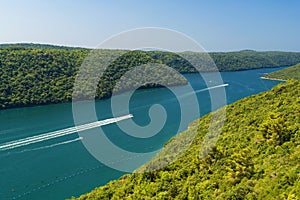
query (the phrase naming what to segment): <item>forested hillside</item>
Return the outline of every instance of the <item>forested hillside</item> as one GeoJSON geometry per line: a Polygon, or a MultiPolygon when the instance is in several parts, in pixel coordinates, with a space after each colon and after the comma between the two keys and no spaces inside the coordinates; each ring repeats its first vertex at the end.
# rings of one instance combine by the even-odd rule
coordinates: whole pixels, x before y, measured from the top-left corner
{"type": "Polygon", "coordinates": [[[285,83],[275,86],[272,90],[245,98],[227,106],[226,119],[221,136],[213,150],[203,157],[199,157],[203,139],[209,126],[211,113],[191,123],[188,130],[174,137],[183,137],[195,129],[197,133],[193,143],[185,154],[172,164],[160,170],[151,172],[126,175],[121,178],[80,197],[79,200],[90,199],[173,199],[300,199],[300,98],[299,94],[300,88],[300,81],[290,80],[285,83]]]}
{"type": "Polygon", "coordinates": [[[217,65],[220,71],[226,71],[247,69],[260,68],[284,66],[289,66],[297,64],[299,57],[299,53],[293,52],[278,52],[274,51],[264,52],[258,52],[250,50],[245,50],[237,52],[215,53],[210,54],[213,59],[217,65]]]}
{"type": "MultiPolygon", "coordinates": [[[[0,109],[25,106],[47,104],[53,103],[70,102],[72,99],[73,86],[78,70],[82,63],[89,53],[89,50],[82,50],[74,49],[70,50],[60,49],[38,49],[10,48],[0,50],[0,109]]],[[[96,99],[100,99],[110,97],[117,80],[127,71],[134,67],[149,63],[155,63],[160,64],[161,60],[155,60],[145,52],[139,51],[100,50],[101,56],[106,55],[109,59],[117,57],[112,64],[108,66],[96,89],[96,99]]],[[[186,84],[186,80],[178,75],[166,74],[165,79],[170,80],[167,85],[177,85],[186,84]]],[[[81,88],[83,92],[82,97],[90,96],[89,92],[93,92],[93,86],[82,83],[81,88]]],[[[143,87],[154,87],[158,85],[147,85],[143,87]]]]}
{"type": "Polygon", "coordinates": [[[279,79],[284,80],[291,79],[300,80],[300,63],[293,66],[286,68],[282,70],[277,71],[266,75],[265,78],[274,79],[279,79]]]}
{"type": "MultiPolygon", "coordinates": [[[[73,86],[78,70],[84,60],[91,50],[78,48],[57,46],[41,44],[4,44],[0,46],[0,109],[47,104],[56,103],[68,102],[72,101],[73,86]]],[[[208,57],[201,53],[188,52],[184,52],[177,54],[158,51],[136,51],[114,50],[100,50],[109,59],[122,55],[109,66],[98,85],[96,92],[96,99],[106,98],[110,96],[117,80],[127,71],[136,66],[148,63],[155,63],[168,65],[181,73],[190,73],[196,71],[187,60],[183,59],[180,55],[193,61],[203,60],[203,63],[209,62],[208,57]]],[[[210,54],[220,71],[237,70],[265,67],[288,66],[300,62],[300,53],[240,51],[241,52],[213,53],[210,54]]],[[[179,77],[174,77],[166,74],[165,80],[175,80],[168,83],[170,85],[177,85],[184,84],[187,82],[179,77]]],[[[199,67],[201,71],[211,71],[210,65],[206,64],[199,67]]],[[[82,91],[94,91],[87,86],[83,84],[82,91]]],[[[160,85],[149,84],[143,87],[156,87],[160,85]]],[[[83,97],[91,95],[89,94],[83,94],[83,97]]]]}

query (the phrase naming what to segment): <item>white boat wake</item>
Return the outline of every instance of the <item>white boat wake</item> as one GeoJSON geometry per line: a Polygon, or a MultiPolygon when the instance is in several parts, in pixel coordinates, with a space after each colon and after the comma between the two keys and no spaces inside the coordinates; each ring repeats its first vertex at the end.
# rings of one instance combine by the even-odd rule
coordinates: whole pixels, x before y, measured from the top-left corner
{"type": "Polygon", "coordinates": [[[222,85],[218,85],[202,89],[198,90],[188,93],[185,94],[180,96],[180,97],[184,97],[188,96],[192,94],[196,94],[202,92],[211,90],[215,89],[229,86],[229,84],[220,84],[222,85]]]}
{"type": "Polygon", "coordinates": [[[218,85],[214,86],[199,90],[195,91],[196,93],[205,91],[209,90],[223,87],[226,87],[230,84],[220,84],[222,85],[218,85]]]}
{"type": "MultiPolygon", "coordinates": [[[[0,144],[0,151],[2,151],[12,149],[19,147],[25,146],[36,143],[67,135],[74,134],[74,133],[106,125],[131,118],[134,116],[130,114],[129,114],[124,116],[113,118],[111,118],[82,125],[68,128],[47,133],[21,139],[4,143],[5,144],[0,144]]],[[[214,89],[228,86],[228,84],[220,84],[222,85],[218,85],[194,91],[194,93],[197,93],[205,91],[214,89]]],[[[184,97],[190,95],[190,93],[188,93],[183,95],[180,97],[184,97]]]]}
{"type": "Polygon", "coordinates": [[[5,143],[0,145],[0,151],[11,149],[28,145],[48,140],[55,138],[60,137],[67,135],[74,134],[74,133],[94,128],[114,123],[131,118],[134,116],[130,114],[129,115],[121,116],[122,117],[111,118],[82,125],[68,128],[60,130],[34,136],[5,143]]]}

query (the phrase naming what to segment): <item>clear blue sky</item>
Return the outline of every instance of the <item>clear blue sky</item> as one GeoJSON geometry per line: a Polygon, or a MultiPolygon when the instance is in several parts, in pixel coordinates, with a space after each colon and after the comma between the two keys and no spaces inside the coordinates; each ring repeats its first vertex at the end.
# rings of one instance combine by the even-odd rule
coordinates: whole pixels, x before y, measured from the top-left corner
{"type": "Polygon", "coordinates": [[[209,51],[228,51],[245,49],[266,50],[300,51],[300,0],[294,0],[189,0],[107,0],[25,0],[0,0],[0,43],[32,42],[37,43],[45,43],[74,46],[94,47],[110,36],[129,29],[144,27],[160,27],[173,29],[185,33],[193,38],[209,51]]]}

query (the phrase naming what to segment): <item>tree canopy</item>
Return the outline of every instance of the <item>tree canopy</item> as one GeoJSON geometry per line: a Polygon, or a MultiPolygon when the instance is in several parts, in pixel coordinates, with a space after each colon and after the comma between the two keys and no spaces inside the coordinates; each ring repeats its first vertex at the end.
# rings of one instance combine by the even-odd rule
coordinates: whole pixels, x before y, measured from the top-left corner
{"type": "MultiPolygon", "coordinates": [[[[0,46],[0,109],[58,103],[69,102],[72,100],[73,88],[76,76],[80,67],[91,51],[90,49],[86,49],[39,44],[4,44],[0,46]]],[[[91,96],[91,93],[95,93],[95,99],[101,99],[110,97],[117,81],[121,77],[129,70],[137,66],[150,63],[154,63],[168,66],[174,69],[180,73],[192,73],[198,70],[203,71],[211,71],[217,68],[211,68],[213,58],[213,60],[220,71],[240,70],[264,67],[288,66],[300,62],[300,53],[278,52],[264,52],[246,51],[222,53],[211,53],[208,55],[203,53],[187,52],[175,53],[159,51],[138,51],[116,50],[98,50],[108,59],[112,59],[116,58],[112,64],[110,64],[98,84],[96,89],[87,84],[82,84],[81,90],[85,92],[81,97],[91,96]],[[197,70],[191,63],[195,64],[200,63],[197,70]]],[[[165,83],[169,85],[177,85],[186,84],[182,77],[166,73],[164,80],[172,80],[165,83]]],[[[119,88],[119,92],[123,91],[137,84],[133,80],[126,82],[126,87],[119,88]]],[[[160,85],[149,83],[140,88],[160,87],[160,85]]],[[[152,75],[154,77],[161,72],[157,69],[157,73],[152,75]]]]}

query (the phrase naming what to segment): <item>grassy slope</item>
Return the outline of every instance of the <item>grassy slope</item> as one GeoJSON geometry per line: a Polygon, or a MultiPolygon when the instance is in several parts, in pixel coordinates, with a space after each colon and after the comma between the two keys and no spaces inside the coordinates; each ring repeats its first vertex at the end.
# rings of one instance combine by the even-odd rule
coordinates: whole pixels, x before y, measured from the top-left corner
{"type": "Polygon", "coordinates": [[[293,66],[271,73],[265,76],[265,78],[274,79],[279,79],[283,80],[292,79],[300,80],[300,63],[293,66]]]}
{"type": "MultiPolygon", "coordinates": [[[[126,175],[117,180],[113,181],[82,196],[78,199],[197,199],[300,199],[300,86],[300,82],[291,80],[272,88],[272,90],[240,100],[226,107],[227,116],[222,135],[218,141],[216,146],[205,158],[199,158],[199,152],[201,148],[201,142],[207,130],[211,115],[207,115],[192,123],[190,129],[197,129],[198,133],[193,143],[185,154],[174,163],[163,169],[155,172],[126,175]]],[[[189,130],[181,134],[188,134],[189,130]]]]}

